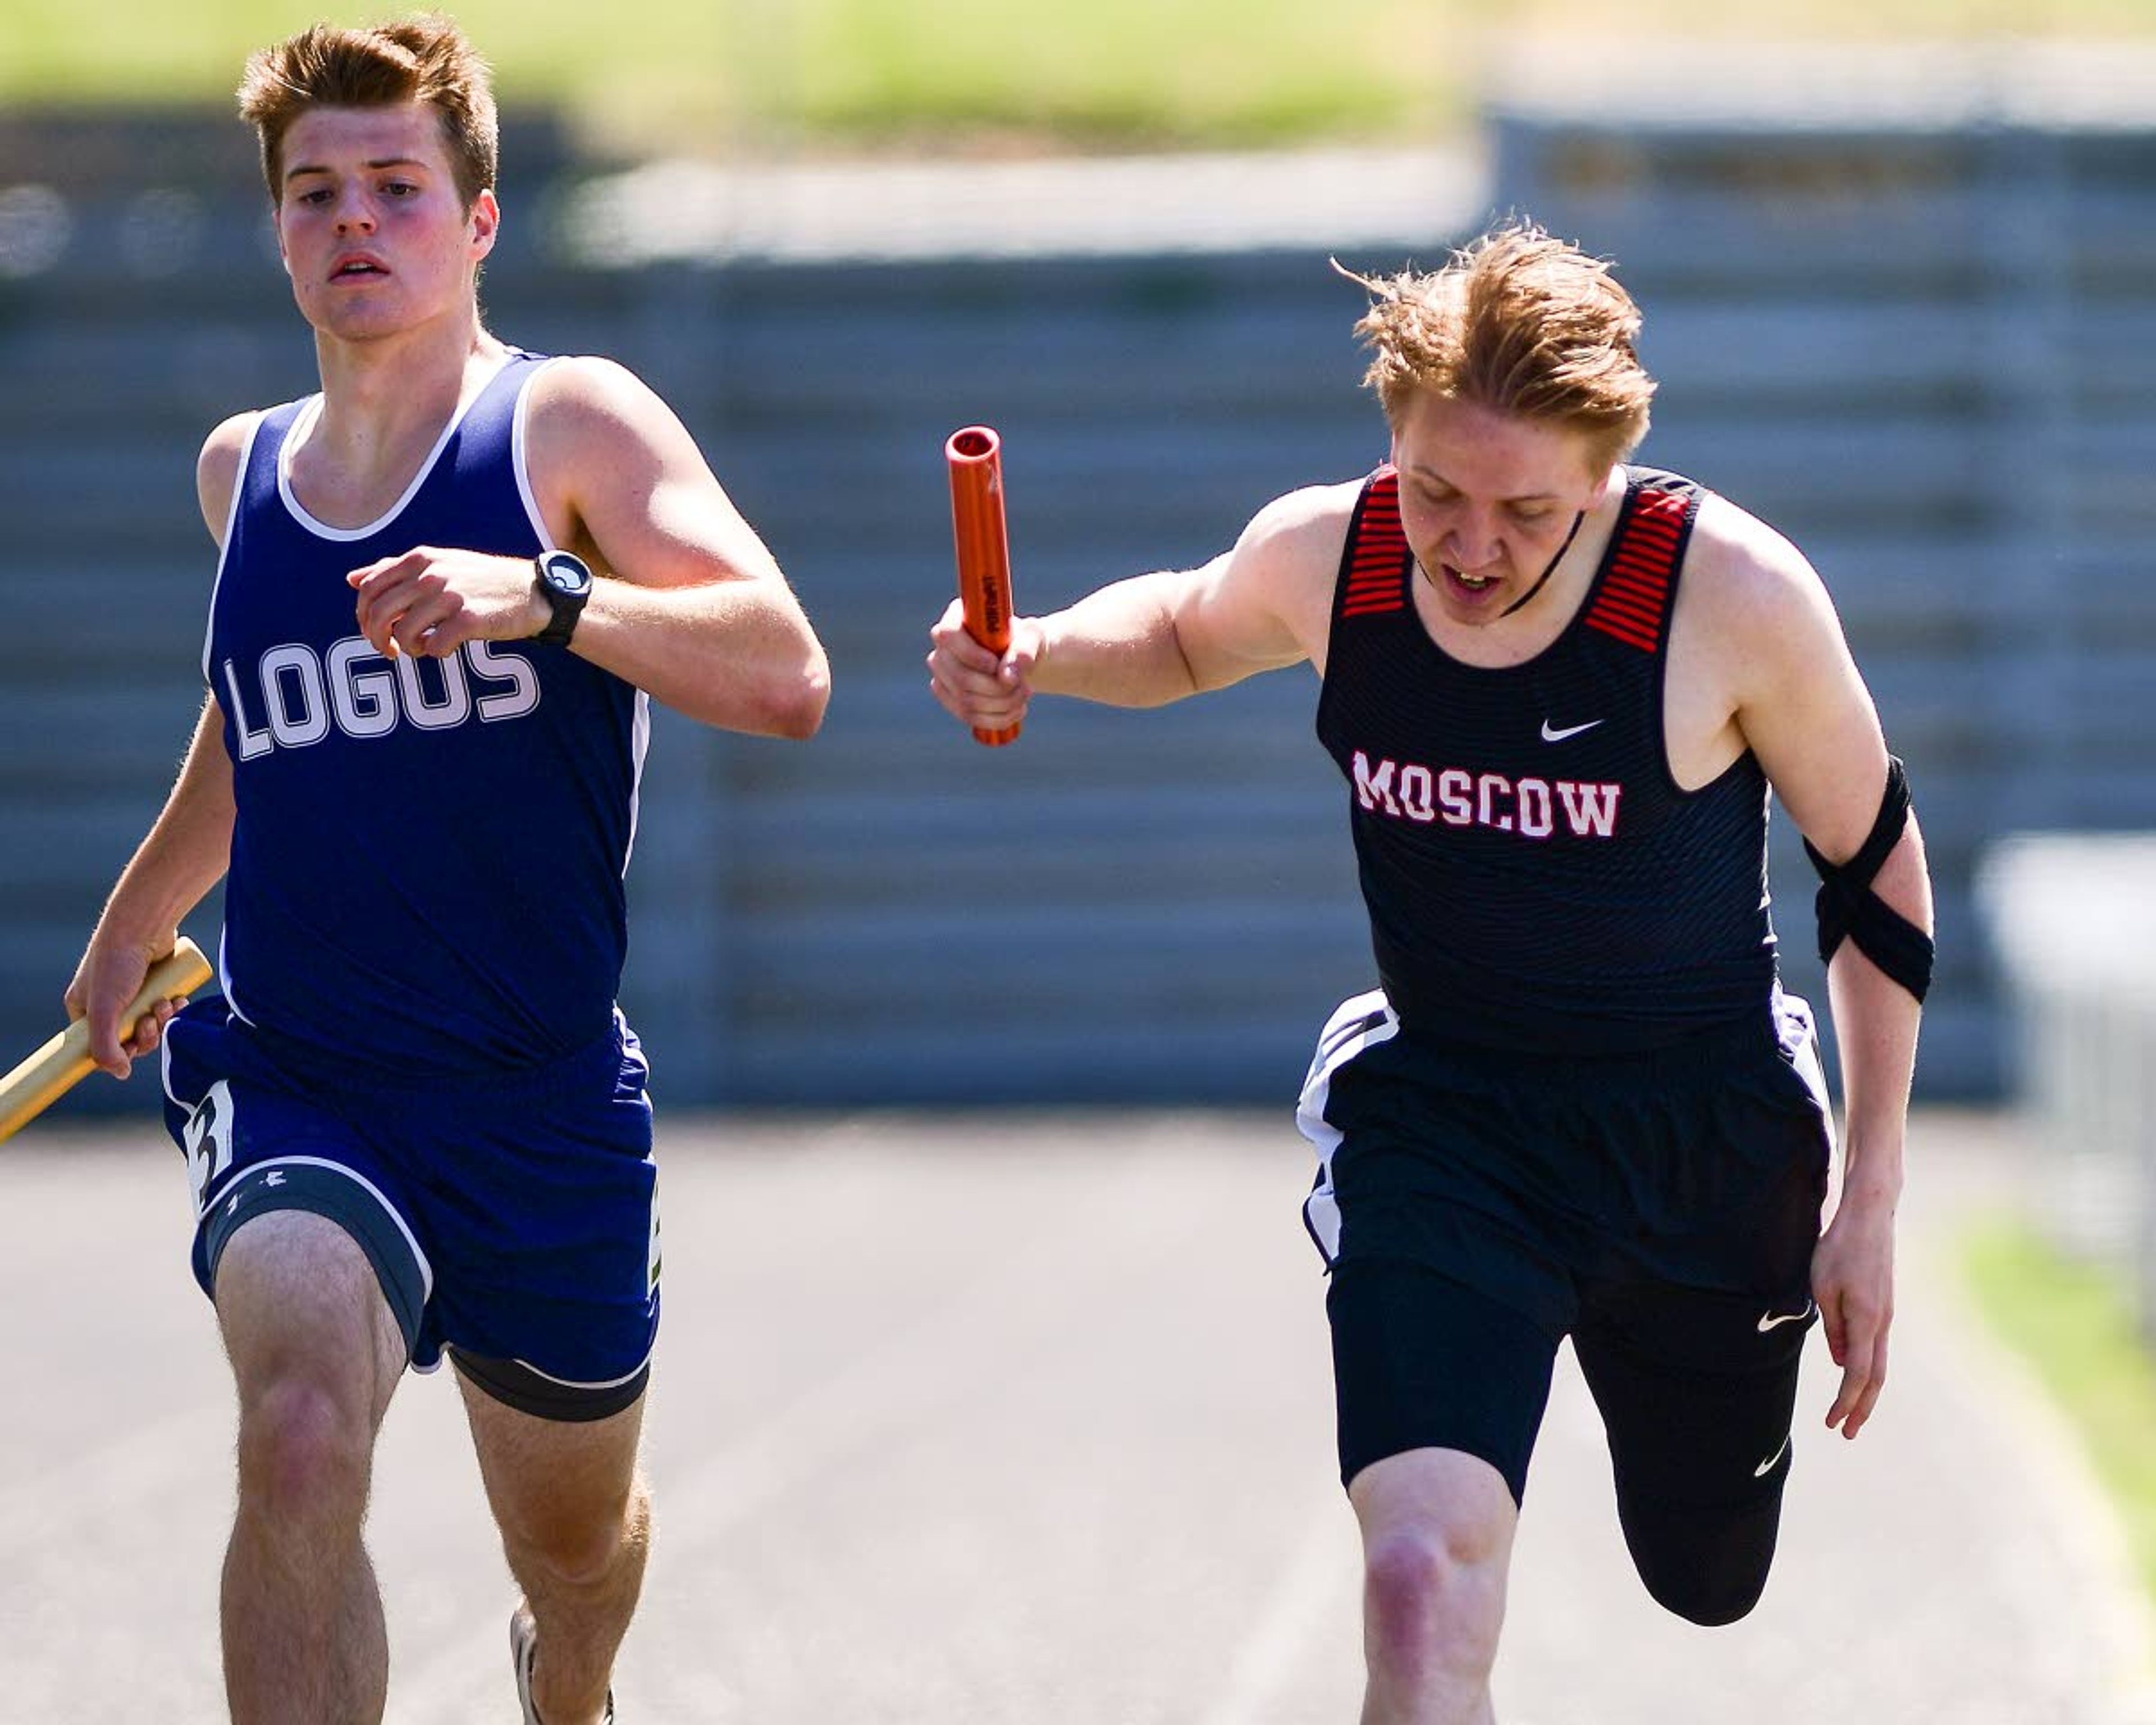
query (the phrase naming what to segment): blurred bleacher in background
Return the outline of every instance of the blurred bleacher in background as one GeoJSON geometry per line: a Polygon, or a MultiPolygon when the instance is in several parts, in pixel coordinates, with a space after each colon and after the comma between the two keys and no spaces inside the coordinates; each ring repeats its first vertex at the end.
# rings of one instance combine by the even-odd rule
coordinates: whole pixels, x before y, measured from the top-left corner
{"type": "MultiPolygon", "coordinates": [[[[952,590],[942,439],[975,419],[1004,432],[1020,608],[1045,610],[1115,575],[1209,557],[1278,491],[1363,472],[1386,451],[1349,331],[1360,298],[1326,266],[1434,263],[1494,213],[1520,209],[1618,264],[1646,314],[1645,360],[1664,384],[1645,459],[1692,473],[1789,532],[1825,575],[1913,783],[1939,889],[1939,966],[1918,1081],[1928,1099],[2000,1095],[2011,1041],[1971,886],[1986,845],[2006,830],[2156,827],[2156,74],[2116,49],[2087,65],[1941,56],[1922,64],[1671,61],[1576,73],[1555,98],[1524,74],[1499,79],[1482,161],[1429,155],[1131,171],[993,168],[997,221],[955,180],[816,174],[780,198],[770,177],[586,174],[542,121],[516,124],[505,141],[506,236],[483,289],[493,327],[529,347],[613,353],[671,399],[788,570],[833,655],[836,691],[823,737],[803,748],[659,725],[645,779],[627,1004],[648,1040],[666,1104],[1288,1100],[1326,1010],[1370,973],[1337,779],[1311,736],[1315,680],[1292,671],[1158,714],[1044,702],[1015,749],[978,749],[927,694],[924,633],[952,590]]],[[[108,886],[158,806],[192,717],[211,557],[192,497],[194,449],[225,413],[310,391],[313,354],[274,262],[249,136],[223,118],[0,117],[0,507],[11,526],[0,638],[0,1045],[25,1050],[54,1027],[57,997],[108,886]]],[[[1785,974],[1817,999],[1810,868],[1780,820],[1774,865],[1785,974]]],[[[116,1106],[128,1092],[97,1081],[62,1106],[116,1106]]]]}
{"type": "Polygon", "coordinates": [[[2035,1229],[2061,1254],[2117,1271],[2143,1337],[2156,1343],[2156,833],[2012,834],[1987,851],[1975,882],[1980,907],[1996,943],[2015,1035],[2024,1124],[2046,1177],[2031,1189],[2040,1200],[2035,1229]]]}

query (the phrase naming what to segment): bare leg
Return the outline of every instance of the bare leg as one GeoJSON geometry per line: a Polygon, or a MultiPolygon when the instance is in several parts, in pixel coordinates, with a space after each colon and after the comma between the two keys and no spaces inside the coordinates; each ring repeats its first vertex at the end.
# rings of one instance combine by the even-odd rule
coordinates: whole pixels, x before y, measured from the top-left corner
{"type": "Polygon", "coordinates": [[[537,1626],[537,1651],[533,1679],[534,1700],[547,1725],[597,1725],[603,1716],[614,1659],[639,1599],[649,1545],[649,1491],[636,1466],[644,1400],[600,1421],[562,1422],[542,1420],[508,1407],[459,1377],[487,1492],[508,1563],[537,1626]]]}
{"type": "Polygon", "coordinates": [[[286,1209],[254,1217],[233,1234],[218,1265],[215,1302],[239,1399],[239,1505],[222,1575],[221,1618],[226,1686],[235,1725],[372,1725],[383,1716],[388,1656],[380,1599],[362,1541],[376,1432],[406,1363],[405,1343],[364,1253],[337,1224],[314,1214],[286,1209]]]}
{"type": "Polygon", "coordinates": [[[1517,1510],[1502,1477],[1486,1462],[1458,1451],[1425,1449],[1388,1457],[1363,1469],[1351,1483],[1349,1494],[1361,1525],[1365,1553],[1364,1631],[1368,1677],[1361,1725],[1490,1725],[1494,1718],[1489,1686],[1502,1618],[1517,1510]]]}

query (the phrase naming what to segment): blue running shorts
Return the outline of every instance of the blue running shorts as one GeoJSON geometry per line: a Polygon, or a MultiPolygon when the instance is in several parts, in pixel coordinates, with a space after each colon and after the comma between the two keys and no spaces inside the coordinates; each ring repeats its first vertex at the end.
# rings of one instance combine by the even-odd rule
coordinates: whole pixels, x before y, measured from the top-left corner
{"type": "Polygon", "coordinates": [[[608,1034],[572,1055],[526,1071],[398,1084],[340,1077],[321,1057],[236,1019],[221,999],[193,1002],[167,1026],[163,1051],[167,1126],[185,1155],[197,1217],[192,1260],[198,1283],[213,1296],[218,1260],[234,1232],[253,1216],[285,1209],[317,1213],[341,1226],[367,1255],[418,1369],[434,1370],[446,1348],[466,1377],[508,1405],[555,1420],[598,1420],[631,1404],[644,1388],[660,1312],[660,1232],[647,1065],[635,1036],[618,1013],[608,1034]]]}

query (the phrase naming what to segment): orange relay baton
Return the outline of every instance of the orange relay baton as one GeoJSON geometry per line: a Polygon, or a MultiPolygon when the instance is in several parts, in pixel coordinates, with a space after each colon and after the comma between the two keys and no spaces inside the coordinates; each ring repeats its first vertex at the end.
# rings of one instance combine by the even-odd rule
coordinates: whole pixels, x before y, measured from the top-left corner
{"type": "MultiPolygon", "coordinates": [[[[960,429],[947,440],[958,583],[967,632],[978,643],[999,655],[1009,647],[1012,608],[1009,561],[999,437],[991,427],[978,425],[960,429]]],[[[975,741],[997,747],[1017,741],[1021,726],[1014,725],[1002,730],[973,729],[975,741]]]]}

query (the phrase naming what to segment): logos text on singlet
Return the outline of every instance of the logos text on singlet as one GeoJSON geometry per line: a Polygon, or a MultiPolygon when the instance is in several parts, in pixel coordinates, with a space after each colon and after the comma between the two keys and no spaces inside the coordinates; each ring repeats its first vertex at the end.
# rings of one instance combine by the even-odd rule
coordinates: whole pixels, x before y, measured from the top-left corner
{"type": "Polygon", "coordinates": [[[1522,777],[1381,759],[1373,766],[1365,752],[1358,749],[1352,758],[1355,793],[1363,809],[1420,824],[1483,828],[1541,840],[1552,838],[1562,826],[1578,839],[1614,839],[1623,786],[1614,783],[1588,783],[1522,777]]]}
{"type": "Polygon", "coordinates": [[[234,662],[228,657],[220,665],[241,760],[251,760],[277,748],[306,747],[337,732],[353,739],[381,737],[407,725],[423,730],[453,729],[474,719],[489,722],[521,717],[538,707],[541,691],[536,669],[521,654],[498,651],[486,640],[471,640],[443,658],[384,660],[362,635],[340,639],[323,655],[303,642],[270,648],[257,660],[256,689],[244,691],[234,662]]]}

